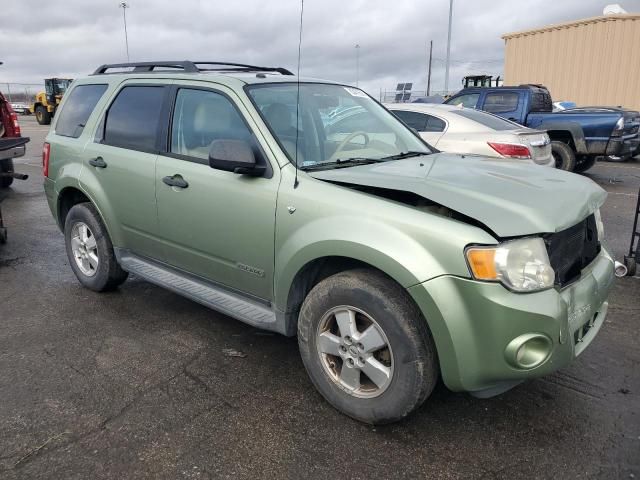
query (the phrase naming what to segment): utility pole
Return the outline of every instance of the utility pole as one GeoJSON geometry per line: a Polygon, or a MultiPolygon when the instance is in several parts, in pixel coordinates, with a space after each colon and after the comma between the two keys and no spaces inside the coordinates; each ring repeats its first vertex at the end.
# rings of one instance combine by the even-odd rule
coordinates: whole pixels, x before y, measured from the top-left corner
{"type": "Polygon", "coordinates": [[[430,96],[431,77],[432,65],[432,56],[433,40],[431,40],[430,43],[429,53],[428,70],[427,84],[426,97],[430,96]]]}
{"type": "Polygon", "coordinates": [[[356,53],[356,86],[359,86],[359,55],[360,45],[358,44],[355,45],[356,53]]]}
{"type": "Polygon", "coordinates": [[[447,50],[446,58],[445,79],[445,94],[449,93],[448,92],[449,80],[450,56],[451,36],[452,20],[453,0],[450,0],[449,17],[448,29],[447,50]]]}
{"type": "Polygon", "coordinates": [[[125,32],[125,42],[126,48],[127,62],[130,62],[129,52],[128,39],[127,29],[126,18],[126,9],[131,7],[127,4],[128,3],[123,1],[119,5],[123,10],[124,34],[125,32]]]}

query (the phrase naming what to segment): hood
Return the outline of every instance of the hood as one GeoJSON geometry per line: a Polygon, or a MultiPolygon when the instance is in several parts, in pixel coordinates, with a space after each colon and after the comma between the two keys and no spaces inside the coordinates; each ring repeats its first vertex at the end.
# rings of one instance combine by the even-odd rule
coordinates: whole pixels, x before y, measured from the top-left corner
{"type": "Polygon", "coordinates": [[[545,167],[520,163],[514,160],[495,159],[484,157],[440,153],[420,157],[352,167],[308,172],[316,179],[338,183],[364,186],[410,192],[479,221],[501,237],[508,237],[561,231],[581,221],[601,206],[606,198],[606,192],[591,180],[580,175],[545,167]]]}

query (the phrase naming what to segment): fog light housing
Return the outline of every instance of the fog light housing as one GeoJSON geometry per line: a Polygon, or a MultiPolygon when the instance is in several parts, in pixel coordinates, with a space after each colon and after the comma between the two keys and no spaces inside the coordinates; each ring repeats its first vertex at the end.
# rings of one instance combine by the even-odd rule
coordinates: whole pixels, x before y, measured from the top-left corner
{"type": "Polygon", "coordinates": [[[546,361],[551,354],[552,346],[552,342],[550,338],[542,334],[525,334],[516,338],[509,343],[505,350],[505,357],[509,364],[516,368],[528,370],[538,367],[546,361]]]}

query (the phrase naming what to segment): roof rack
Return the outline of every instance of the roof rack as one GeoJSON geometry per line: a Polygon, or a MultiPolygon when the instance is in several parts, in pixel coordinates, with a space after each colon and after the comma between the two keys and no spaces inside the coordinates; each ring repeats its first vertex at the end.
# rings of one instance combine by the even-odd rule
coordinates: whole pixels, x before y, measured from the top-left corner
{"type": "Polygon", "coordinates": [[[180,70],[186,73],[211,72],[274,72],[283,75],[293,75],[293,73],[287,69],[280,67],[266,67],[235,63],[223,62],[198,62],[186,61],[166,61],[105,64],[97,68],[92,75],[99,75],[113,73],[124,73],[122,72],[107,72],[111,69],[118,69],[129,68],[133,69],[125,73],[158,72],[164,72],[176,70],[180,70]],[[205,66],[203,69],[199,65],[205,66]]]}

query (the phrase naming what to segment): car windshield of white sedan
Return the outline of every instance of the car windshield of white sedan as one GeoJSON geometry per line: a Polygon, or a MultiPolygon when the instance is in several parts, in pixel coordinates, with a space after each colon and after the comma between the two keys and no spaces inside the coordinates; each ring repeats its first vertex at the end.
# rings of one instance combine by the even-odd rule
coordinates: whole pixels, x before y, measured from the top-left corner
{"type": "Polygon", "coordinates": [[[392,114],[359,89],[339,85],[312,83],[300,83],[299,91],[296,83],[254,85],[248,88],[248,92],[264,120],[291,161],[302,169],[331,168],[396,159],[432,153],[428,146],[392,114]]]}

